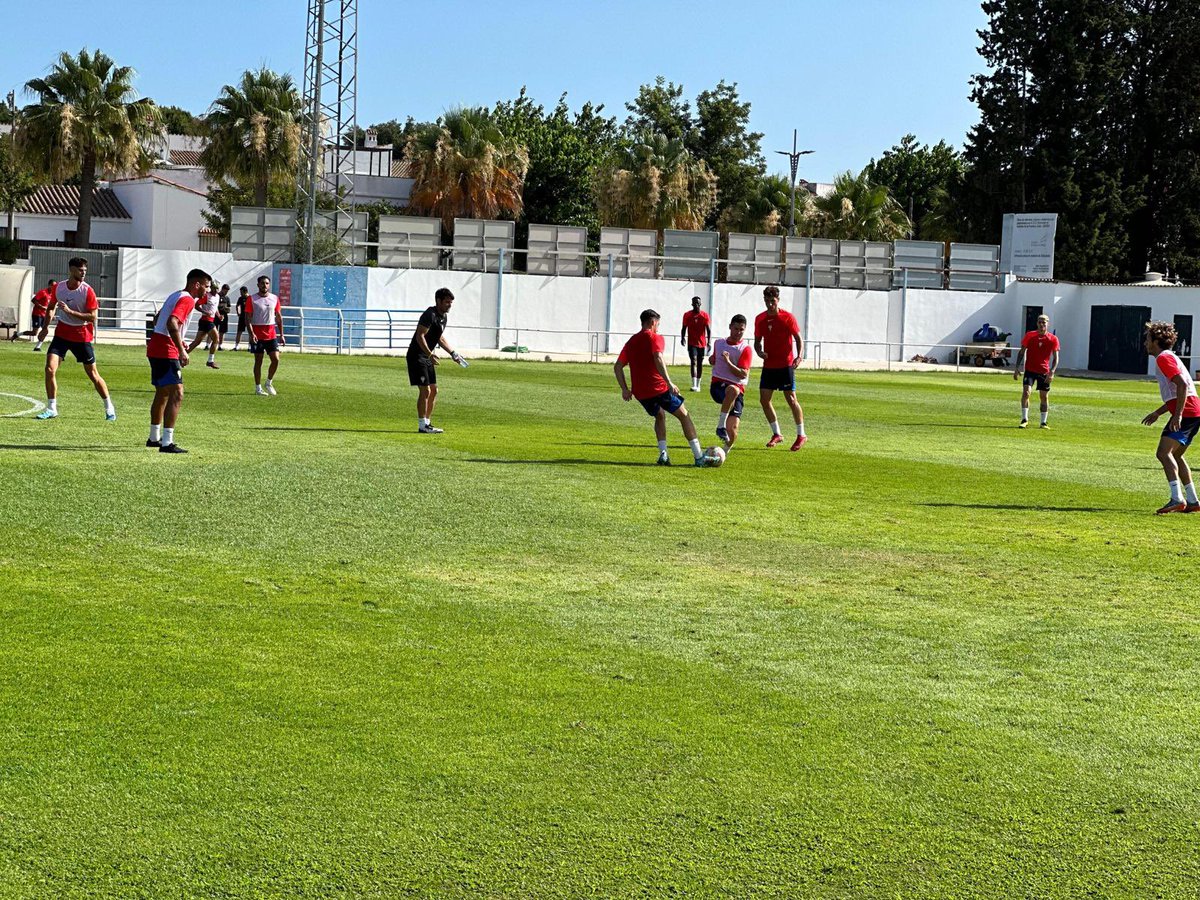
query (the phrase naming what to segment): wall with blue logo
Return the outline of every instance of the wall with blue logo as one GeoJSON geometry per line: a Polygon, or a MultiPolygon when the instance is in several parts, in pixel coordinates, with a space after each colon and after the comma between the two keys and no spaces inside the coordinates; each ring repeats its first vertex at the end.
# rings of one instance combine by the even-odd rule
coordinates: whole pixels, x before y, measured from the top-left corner
{"type": "Polygon", "coordinates": [[[306,331],[305,343],[317,346],[337,347],[339,323],[342,330],[341,338],[343,345],[362,347],[367,303],[367,280],[368,270],[364,267],[343,267],[297,264],[275,264],[274,283],[277,292],[284,294],[284,285],[290,282],[288,293],[288,306],[304,308],[303,327],[306,331]]]}

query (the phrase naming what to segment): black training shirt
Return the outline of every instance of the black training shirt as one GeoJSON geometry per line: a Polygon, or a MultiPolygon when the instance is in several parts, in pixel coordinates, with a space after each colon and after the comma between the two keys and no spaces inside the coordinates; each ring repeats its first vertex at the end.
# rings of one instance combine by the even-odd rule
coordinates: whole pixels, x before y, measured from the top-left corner
{"type": "MultiPolygon", "coordinates": [[[[418,322],[418,327],[424,327],[428,329],[425,338],[430,351],[435,351],[448,323],[448,315],[439,314],[435,306],[430,306],[421,316],[418,322]]],[[[417,339],[417,334],[415,331],[408,350],[408,356],[424,356],[417,339]]]]}

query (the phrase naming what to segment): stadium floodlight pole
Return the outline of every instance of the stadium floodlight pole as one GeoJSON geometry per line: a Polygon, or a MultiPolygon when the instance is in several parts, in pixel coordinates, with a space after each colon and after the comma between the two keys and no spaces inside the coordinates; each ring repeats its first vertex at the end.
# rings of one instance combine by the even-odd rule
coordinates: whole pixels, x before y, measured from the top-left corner
{"type": "Polygon", "coordinates": [[[780,150],[774,151],[788,157],[790,162],[791,186],[791,208],[789,224],[789,236],[795,236],[795,218],[798,164],[800,156],[811,154],[814,150],[797,151],[797,129],[793,130],[793,147],[791,152],[780,150]]]}
{"type": "MultiPolygon", "coordinates": [[[[9,108],[10,138],[15,149],[16,143],[16,114],[15,91],[9,91],[6,100],[9,108]]],[[[10,195],[8,207],[7,230],[6,235],[10,240],[14,239],[15,229],[15,198],[10,195]]]]}
{"type": "Polygon", "coordinates": [[[306,244],[306,262],[310,264],[314,263],[314,254],[316,219],[316,197],[318,190],[318,169],[320,161],[321,105],[321,93],[322,81],[320,74],[323,69],[325,14],[324,3],[316,3],[317,15],[315,57],[314,68],[317,75],[314,81],[310,125],[311,130],[310,189],[305,220],[306,244]]]}

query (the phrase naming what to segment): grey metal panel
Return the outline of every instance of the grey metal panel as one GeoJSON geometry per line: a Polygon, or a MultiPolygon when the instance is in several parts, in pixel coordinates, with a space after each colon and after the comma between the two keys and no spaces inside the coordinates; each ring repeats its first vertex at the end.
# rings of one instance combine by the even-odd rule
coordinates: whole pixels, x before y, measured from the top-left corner
{"type": "Polygon", "coordinates": [[[745,283],[778,283],[780,276],[783,257],[784,240],[782,236],[758,234],[730,233],[728,237],[728,250],[727,281],[745,283]]]}
{"type": "Polygon", "coordinates": [[[606,275],[609,255],[613,256],[613,274],[618,277],[655,278],[657,274],[657,261],[652,258],[656,255],[657,245],[657,232],[650,230],[607,227],[601,229],[600,246],[600,273],[606,275]]]}
{"type": "Polygon", "coordinates": [[[119,251],[78,248],[38,247],[34,246],[29,249],[29,261],[35,272],[34,282],[40,289],[50,277],[58,281],[65,281],[69,276],[69,259],[82,256],[89,263],[85,281],[91,285],[98,298],[114,298],[118,296],[118,275],[119,251]]]}
{"type": "MultiPolygon", "coordinates": [[[[499,250],[511,251],[515,245],[515,223],[510,221],[455,218],[454,223],[452,265],[456,270],[498,272],[500,263],[499,250]]],[[[511,262],[506,260],[505,271],[512,271],[511,262]]]]}
{"type": "Polygon", "coordinates": [[[530,224],[527,245],[527,272],[533,274],[578,276],[585,274],[586,229],[582,227],[530,224]]]}
{"type": "Polygon", "coordinates": [[[291,261],[296,231],[296,215],[295,210],[236,206],[231,209],[231,253],[237,259],[282,262],[291,261]]]}
{"type": "Polygon", "coordinates": [[[438,248],[442,240],[441,220],[437,218],[384,215],[380,217],[378,259],[380,266],[395,268],[432,269],[438,268],[441,252],[438,248]]]}
{"type": "Polygon", "coordinates": [[[863,289],[866,285],[866,241],[843,240],[838,243],[838,285],[844,288],[863,289]]]}
{"type": "Polygon", "coordinates": [[[865,248],[866,288],[872,290],[889,290],[892,286],[892,268],[893,249],[892,244],[887,242],[865,242],[865,248]]]}
{"type": "Polygon", "coordinates": [[[352,265],[365,265],[367,260],[368,216],[366,212],[353,212],[353,219],[348,212],[343,210],[317,210],[313,220],[316,226],[325,228],[337,234],[345,247],[352,265]]]}
{"type": "Polygon", "coordinates": [[[812,239],[808,238],[788,236],[785,241],[785,260],[784,283],[788,285],[795,285],[802,286],[807,284],[808,267],[812,262],[812,239]]]}
{"type": "Polygon", "coordinates": [[[999,263],[1000,259],[1000,249],[999,245],[952,243],[950,249],[950,273],[949,280],[950,288],[955,290],[996,291],[1000,289],[999,263]]]}
{"type": "Polygon", "coordinates": [[[893,259],[895,286],[900,287],[906,283],[911,288],[941,289],[944,285],[944,246],[941,242],[904,240],[893,242],[893,259]],[[907,281],[905,282],[906,273],[901,270],[907,270],[907,281]]]}
{"type": "Polygon", "coordinates": [[[708,281],[712,273],[712,261],[717,258],[719,250],[719,234],[715,232],[706,232],[666,229],[664,233],[663,246],[664,263],[663,268],[664,277],[697,281],[708,281]]]}
{"type": "Polygon", "coordinates": [[[833,239],[811,238],[811,247],[813,274],[813,286],[822,287],[836,287],[838,283],[837,263],[839,258],[838,241],[833,239]]]}

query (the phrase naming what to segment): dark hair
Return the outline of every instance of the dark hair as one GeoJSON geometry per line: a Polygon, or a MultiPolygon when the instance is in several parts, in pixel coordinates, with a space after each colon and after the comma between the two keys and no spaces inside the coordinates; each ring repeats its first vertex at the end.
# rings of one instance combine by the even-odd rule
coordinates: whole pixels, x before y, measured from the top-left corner
{"type": "Polygon", "coordinates": [[[221,287],[222,290],[227,290],[231,287],[230,286],[229,284],[222,284],[221,287]]]}
{"type": "Polygon", "coordinates": [[[197,268],[189,271],[186,278],[186,283],[189,285],[197,281],[210,280],[211,283],[211,276],[203,270],[197,268]]]}
{"type": "Polygon", "coordinates": [[[770,285],[765,288],[763,292],[764,299],[770,297],[777,299],[779,298],[780,294],[778,286],[770,285]]]}
{"type": "Polygon", "coordinates": [[[454,300],[454,294],[447,288],[444,287],[439,289],[435,293],[435,301],[440,301],[444,299],[454,300]]]}
{"type": "Polygon", "coordinates": [[[659,313],[652,309],[645,309],[640,315],[640,320],[643,326],[653,321],[662,319],[659,313]]]}
{"type": "Polygon", "coordinates": [[[256,280],[256,283],[265,280],[269,281],[271,280],[269,276],[264,274],[259,276],[256,280]]]}
{"type": "Polygon", "coordinates": [[[1146,323],[1147,336],[1165,350],[1171,349],[1177,341],[1176,329],[1172,323],[1161,321],[1154,321],[1146,323]]]}
{"type": "Polygon", "coordinates": [[[47,284],[48,286],[52,286],[56,284],[57,283],[56,279],[52,278],[49,278],[47,284]]]}
{"type": "Polygon", "coordinates": [[[747,325],[747,320],[745,316],[739,313],[734,315],[730,321],[730,325],[738,324],[747,325]]]}
{"type": "Polygon", "coordinates": [[[240,287],[240,291],[244,292],[249,293],[249,290],[247,285],[243,285],[240,287]]]}
{"type": "Polygon", "coordinates": [[[82,257],[74,257],[69,260],[69,267],[85,267],[89,264],[86,259],[82,257]]]}
{"type": "Polygon", "coordinates": [[[703,302],[699,296],[694,296],[690,301],[694,304],[698,304],[703,302]]]}

